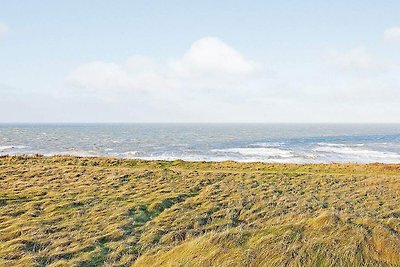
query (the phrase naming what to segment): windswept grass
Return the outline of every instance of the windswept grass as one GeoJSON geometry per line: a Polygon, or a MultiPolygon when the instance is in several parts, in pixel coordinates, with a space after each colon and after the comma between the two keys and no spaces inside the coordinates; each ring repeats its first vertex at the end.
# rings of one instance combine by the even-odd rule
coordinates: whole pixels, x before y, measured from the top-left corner
{"type": "Polygon", "coordinates": [[[110,158],[84,158],[64,156],[45,157],[37,156],[8,156],[0,158],[0,266],[400,266],[400,165],[370,164],[278,164],[225,162],[221,163],[125,160],[110,158]]]}

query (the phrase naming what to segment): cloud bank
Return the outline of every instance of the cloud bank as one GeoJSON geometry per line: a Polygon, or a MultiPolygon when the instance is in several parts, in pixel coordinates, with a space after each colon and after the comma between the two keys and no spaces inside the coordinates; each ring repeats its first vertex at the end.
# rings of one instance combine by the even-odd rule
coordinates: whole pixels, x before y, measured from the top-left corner
{"type": "Polygon", "coordinates": [[[394,58],[389,60],[363,46],[338,50],[334,48],[319,58],[321,64],[319,68],[309,69],[304,72],[298,67],[294,72],[276,71],[266,71],[266,64],[253,61],[237,49],[216,37],[205,37],[194,42],[176,58],[160,62],[142,55],[135,55],[122,62],[97,61],[84,63],[74,69],[66,78],[67,84],[82,91],[91,93],[88,99],[99,98],[111,103],[109,111],[124,110],[122,117],[128,112],[132,121],[190,121],[199,122],[216,121],[258,121],[291,122],[290,118],[306,121],[320,122],[332,118],[340,118],[344,121],[353,122],[363,118],[376,121],[383,117],[387,121],[395,121],[397,117],[386,114],[398,114],[397,104],[400,99],[400,79],[398,75],[399,66],[394,58]]]}
{"type": "Polygon", "coordinates": [[[258,63],[248,60],[238,51],[216,37],[205,37],[193,43],[191,47],[184,54],[181,58],[161,63],[156,63],[150,58],[138,55],[132,57],[122,63],[118,63],[98,61],[86,63],[79,66],[69,74],[66,80],[68,84],[78,88],[83,88],[95,91],[147,91],[177,89],[188,84],[199,86],[207,89],[218,88],[227,83],[232,84],[238,83],[255,73],[259,67],[258,63]]]}
{"type": "Polygon", "coordinates": [[[83,64],[77,67],[67,78],[67,83],[75,87],[87,89],[95,91],[144,91],[158,89],[165,89],[171,87],[172,82],[169,81],[168,78],[155,70],[151,69],[146,70],[146,69],[141,70],[131,67],[131,65],[140,65],[143,59],[137,60],[135,57],[122,64],[113,63],[98,61],[83,64]]]}

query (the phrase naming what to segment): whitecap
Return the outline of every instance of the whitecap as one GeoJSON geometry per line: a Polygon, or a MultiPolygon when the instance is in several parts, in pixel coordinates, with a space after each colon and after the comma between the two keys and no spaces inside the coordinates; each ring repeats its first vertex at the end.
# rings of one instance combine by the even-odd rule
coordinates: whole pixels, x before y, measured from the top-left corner
{"type": "Polygon", "coordinates": [[[294,155],[292,151],[275,148],[269,147],[254,147],[250,148],[238,147],[238,148],[216,149],[211,150],[212,152],[223,153],[231,153],[238,154],[244,156],[251,156],[267,158],[290,158],[294,156],[294,155]]]}
{"type": "Polygon", "coordinates": [[[365,145],[363,143],[353,144],[336,143],[327,143],[321,142],[316,144],[319,146],[336,147],[361,147],[365,145]]]}
{"type": "Polygon", "coordinates": [[[0,146],[0,152],[1,152],[14,149],[23,149],[28,148],[28,146],[16,145],[7,145],[5,146],[0,146]]]}
{"type": "Polygon", "coordinates": [[[400,162],[400,154],[394,153],[396,152],[374,150],[349,146],[323,146],[321,147],[317,147],[313,149],[314,152],[321,153],[335,154],[340,155],[350,162],[373,162],[378,161],[376,162],[396,163],[400,162]]]}
{"type": "Polygon", "coordinates": [[[279,147],[285,144],[286,143],[280,142],[255,142],[257,143],[253,143],[248,146],[251,147],[267,147],[265,148],[274,147],[279,147]]]}

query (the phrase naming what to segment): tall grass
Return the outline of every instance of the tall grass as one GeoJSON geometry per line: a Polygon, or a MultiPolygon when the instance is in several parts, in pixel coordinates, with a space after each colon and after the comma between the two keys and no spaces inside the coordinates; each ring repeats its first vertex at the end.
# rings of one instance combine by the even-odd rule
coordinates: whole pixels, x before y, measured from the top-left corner
{"type": "Polygon", "coordinates": [[[223,162],[219,163],[174,161],[170,162],[158,161],[125,160],[110,158],[84,158],[64,156],[43,157],[39,156],[7,156],[0,158],[0,266],[400,266],[400,165],[370,164],[279,164],[223,162]]]}

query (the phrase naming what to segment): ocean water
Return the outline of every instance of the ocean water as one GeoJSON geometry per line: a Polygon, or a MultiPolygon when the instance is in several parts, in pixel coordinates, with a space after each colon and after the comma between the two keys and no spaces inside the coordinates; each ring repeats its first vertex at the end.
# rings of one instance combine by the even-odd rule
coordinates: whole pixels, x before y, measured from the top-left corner
{"type": "Polygon", "coordinates": [[[400,124],[0,124],[0,155],[13,154],[42,154],[46,155],[63,154],[86,156],[107,156],[127,158],[156,159],[170,160],[179,159],[193,161],[217,161],[232,160],[242,162],[260,161],[264,162],[303,163],[357,162],[362,163],[378,162],[387,163],[400,163],[400,124]]]}

